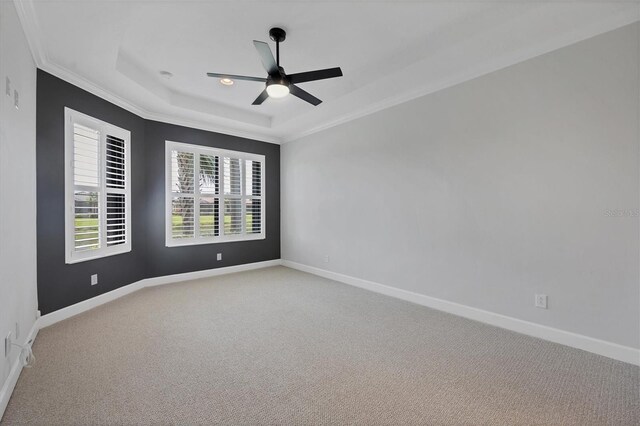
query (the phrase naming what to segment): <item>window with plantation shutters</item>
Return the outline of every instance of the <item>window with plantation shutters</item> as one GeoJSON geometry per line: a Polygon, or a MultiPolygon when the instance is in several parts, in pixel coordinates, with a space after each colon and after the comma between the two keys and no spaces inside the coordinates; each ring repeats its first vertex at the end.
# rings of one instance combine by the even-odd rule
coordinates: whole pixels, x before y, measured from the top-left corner
{"type": "Polygon", "coordinates": [[[131,251],[130,226],[130,132],[65,107],[65,156],[66,244],[66,263],[73,263],[131,251]]]}
{"type": "Polygon", "coordinates": [[[166,146],[166,173],[167,179],[166,206],[166,246],[174,246],[213,243],[217,242],[261,239],[265,237],[264,216],[264,170],[265,158],[261,155],[231,151],[167,141],[166,146]]]}

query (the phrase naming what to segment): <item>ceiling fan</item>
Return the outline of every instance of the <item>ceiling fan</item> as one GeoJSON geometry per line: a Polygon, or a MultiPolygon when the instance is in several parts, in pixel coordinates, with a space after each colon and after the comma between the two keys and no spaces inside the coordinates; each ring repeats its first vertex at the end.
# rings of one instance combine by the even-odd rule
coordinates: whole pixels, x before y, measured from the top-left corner
{"type": "Polygon", "coordinates": [[[295,96],[315,106],[319,105],[322,101],[299,87],[295,84],[306,82],[339,77],[343,75],[340,67],[298,73],[287,75],[284,70],[280,65],[279,59],[279,44],[285,40],[286,36],[286,32],[280,28],[271,28],[269,32],[271,40],[276,41],[276,56],[275,60],[268,43],[254,40],[253,42],[264,67],[267,72],[267,78],[215,73],[207,73],[207,76],[224,79],[253,81],[266,83],[266,87],[254,101],[252,105],[259,105],[263,103],[267,97],[278,98],[284,97],[290,93],[295,96]]]}

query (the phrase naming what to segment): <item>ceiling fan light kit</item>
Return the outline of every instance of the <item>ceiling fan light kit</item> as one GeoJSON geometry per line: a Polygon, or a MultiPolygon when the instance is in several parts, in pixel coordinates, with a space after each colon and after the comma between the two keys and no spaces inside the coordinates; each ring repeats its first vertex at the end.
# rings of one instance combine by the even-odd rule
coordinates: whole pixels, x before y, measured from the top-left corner
{"type": "Polygon", "coordinates": [[[272,98],[282,98],[288,95],[290,92],[289,86],[287,84],[275,83],[268,83],[266,89],[268,95],[272,98]]]}
{"type": "Polygon", "coordinates": [[[280,65],[280,59],[279,44],[286,39],[286,32],[280,28],[272,28],[269,32],[270,37],[276,44],[276,57],[274,58],[273,54],[268,44],[264,42],[254,40],[253,43],[259,55],[264,68],[267,72],[267,78],[215,73],[206,73],[210,77],[219,78],[223,80],[239,80],[261,82],[265,83],[265,88],[252,103],[254,105],[261,105],[268,97],[275,98],[281,98],[286,97],[289,93],[315,106],[319,105],[322,101],[297,86],[296,83],[300,83],[338,77],[343,75],[340,67],[305,72],[287,75],[284,70],[280,65]]]}

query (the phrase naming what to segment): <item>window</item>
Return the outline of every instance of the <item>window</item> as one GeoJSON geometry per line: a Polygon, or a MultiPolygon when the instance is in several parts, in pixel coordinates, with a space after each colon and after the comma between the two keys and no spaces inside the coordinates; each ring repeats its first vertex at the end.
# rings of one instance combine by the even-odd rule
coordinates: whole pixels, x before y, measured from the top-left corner
{"type": "Polygon", "coordinates": [[[166,246],[174,246],[213,243],[227,241],[265,239],[265,219],[264,185],[265,157],[261,155],[231,151],[167,141],[166,148],[166,246]]]}
{"type": "Polygon", "coordinates": [[[65,107],[65,179],[66,263],[74,263],[131,251],[130,206],[130,132],[65,107]]]}

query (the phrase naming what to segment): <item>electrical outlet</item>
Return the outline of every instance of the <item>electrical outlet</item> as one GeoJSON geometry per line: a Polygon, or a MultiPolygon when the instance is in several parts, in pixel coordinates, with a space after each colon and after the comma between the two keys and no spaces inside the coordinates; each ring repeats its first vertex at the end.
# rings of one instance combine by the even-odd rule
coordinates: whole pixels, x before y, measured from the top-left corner
{"type": "Polygon", "coordinates": [[[91,275],[91,285],[97,285],[98,283],[98,274],[95,274],[91,275]]]}
{"type": "Polygon", "coordinates": [[[535,306],[539,308],[546,309],[547,309],[547,295],[543,294],[536,294],[535,297],[535,306]]]}
{"type": "Polygon", "coordinates": [[[222,259],[222,253],[217,253],[217,261],[221,261],[222,259]]]}
{"type": "Polygon", "coordinates": [[[4,341],[4,353],[5,357],[8,357],[11,349],[12,339],[12,334],[13,333],[9,332],[4,341]]]}
{"type": "Polygon", "coordinates": [[[329,263],[330,259],[329,255],[324,255],[324,259],[323,257],[324,263],[329,263]]]}

